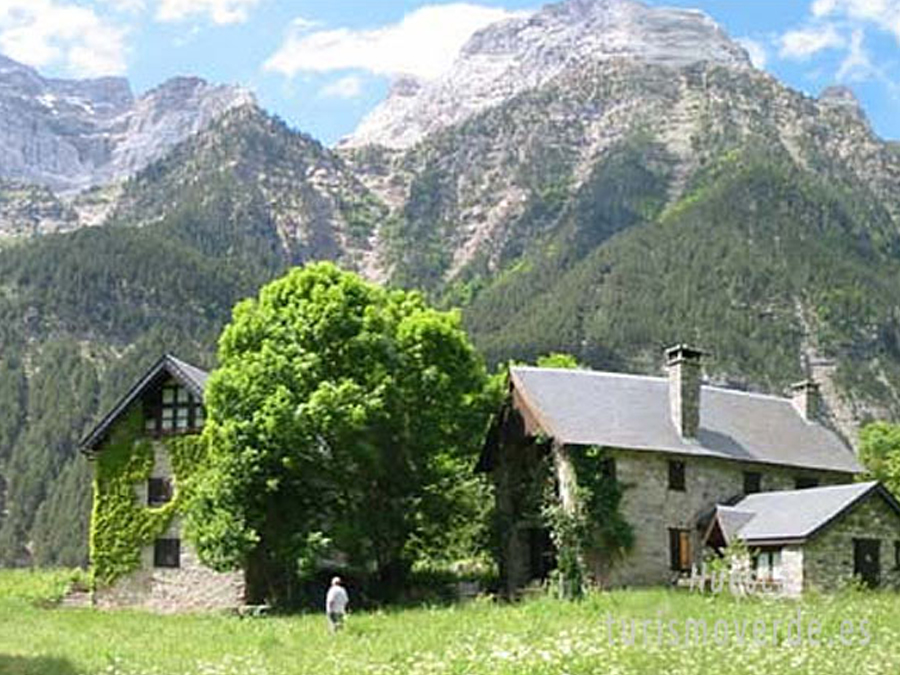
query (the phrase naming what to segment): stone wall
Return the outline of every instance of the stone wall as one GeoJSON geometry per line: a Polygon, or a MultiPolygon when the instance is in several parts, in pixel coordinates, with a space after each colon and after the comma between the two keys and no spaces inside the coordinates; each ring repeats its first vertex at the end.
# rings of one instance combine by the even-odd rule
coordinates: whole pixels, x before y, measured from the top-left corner
{"type": "Polygon", "coordinates": [[[849,582],[853,578],[854,564],[853,538],[880,539],[880,553],[881,581],[883,586],[900,587],[900,571],[895,565],[894,545],[900,540],[900,517],[878,493],[872,493],[809,541],[804,548],[804,589],[833,590],[849,582]]]}
{"type": "MultiPolygon", "coordinates": [[[[206,611],[232,609],[244,603],[244,572],[218,573],[203,565],[190,545],[181,538],[181,523],[179,517],[175,517],[163,537],[181,539],[180,568],[154,568],[154,547],[152,543],[141,550],[141,568],[116,581],[112,586],[100,589],[95,593],[95,604],[100,607],[139,607],[161,612],[206,611]]],[[[173,474],[170,457],[163,443],[154,443],[154,466],[151,474],[152,478],[172,478],[173,474]]],[[[147,482],[135,486],[135,498],[141,507],[147,508],[147,482]]]]}
{"type": "Polygon", "coordinates": [[[691,530],[691,552],[695,563],[699,564],[706,552],[702,547],[703,531],[698,528],[698,521],[706,521],[714,506],[743,494],[743,472],[756,471],[762,474],[761,491],[793,489],[797,475],[818,476],[821,485],[849,482],[852,476],[842,474],[795,469],[706,458],[627,450],[610,450],[616,461],[617,478],[625,488],[621,509],[622,515],[634,528],[634,548],[625,560],[616,565],[609,576],[611,586],[617,586],[669,584],[680,575],[670,570],[669,528],[691,530]],[[685,492],[668,490],[668,462],[671,458],[685,461],[685,492]]]}

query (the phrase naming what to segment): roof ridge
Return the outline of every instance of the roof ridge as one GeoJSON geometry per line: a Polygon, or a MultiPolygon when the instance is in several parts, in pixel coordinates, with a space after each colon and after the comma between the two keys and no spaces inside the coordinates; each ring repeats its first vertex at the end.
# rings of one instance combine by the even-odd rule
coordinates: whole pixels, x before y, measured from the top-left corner
{"type": "Polygon", "coordinates": [[[522,366],[512,366],[510,370],[522,370],[548,372],[555,372],[563,374],[575,374],[593,376],[608,376],[626,378],[641,379],[665,382],[667,378],[660,376],[655,376],[642,374],[626,373],[614,371],[602,371],[585,368],[542,367],[536,366],[524,365],[522,366]]]}
{"type": "MultiPolygon", "coordinates": [[[[526,365],[511,366],[512,370],[521,370],[559,373],[564,374],[575,374],[588,376],[626,378],[664,383],[668,381],[667,376],[651,375],[613,371],[605,371],[586,368],[574,368],[546,367],[526,365]]],[[[741,390],[707,382],[701,382],[701,388],[719,392],[777,401],[790,404],[792,400],[788,397],[765,393],[741,390]]]]}
{"type": "Polygon", "coordinates": [[[866,492],[879,485],[879,481],[874,481],[854,482],[816,486],[816,487],[787,490],[774,490],[750,494],[745,496],[744,500],[759,497],[767,497],[773,495],[783,496],[787,495],[802,494],[806,495],[818,493],[825,491],[849,491],[851,488],[858,489],[865,487],[861,492],[866,492]]]}
{"type": "Polygon", "coordinates": [[[605,445],[619,448],[715,457],[726,460],[855,474],[863,470],[854,452],[841,437],[818,420],[806,420],[790,399],[783,396],[738,390],[705,383],[701,395],[701,424],[696,438],[686,438],[676,432],[672,419],[668,377],[585,369],[548,368],[524,365],[509,368],[511,383],[543,431],[561,443],[573,445],[605,445]]]}

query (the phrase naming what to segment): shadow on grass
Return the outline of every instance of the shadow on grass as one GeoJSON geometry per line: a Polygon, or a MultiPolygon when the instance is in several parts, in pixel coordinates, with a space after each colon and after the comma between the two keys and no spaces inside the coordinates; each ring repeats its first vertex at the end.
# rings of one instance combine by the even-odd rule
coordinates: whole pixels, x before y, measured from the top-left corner
{"type": "Polygon", "coordinates": [[[0,674],[5,675],[78,675],[78,672],[69,661],[55,657],[37,657],[11,656],[0,653],[0,674]]]}

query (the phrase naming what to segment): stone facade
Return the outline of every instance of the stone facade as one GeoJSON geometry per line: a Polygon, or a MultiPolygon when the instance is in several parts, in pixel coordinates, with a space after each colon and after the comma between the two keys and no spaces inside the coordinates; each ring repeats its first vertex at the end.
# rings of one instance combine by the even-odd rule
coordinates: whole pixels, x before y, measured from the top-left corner
{"type": "MultiPolygon", "coordinates": [[[[630,553],[610,569],[602,562],[591,562],[592,574],[605,586],[644,586],[672,584],[682,573],[671,569],[669,529],[689,530],[691,559],[698,566],[710,551],[703,546],[704,527],[715,506],[743,495],[745,472],[760,473],[760,491],[793,490],[797,478],[816,478],[822,486],[851,482],[854,477],[850,474],[654,452],[606,448],[614,460],[616,477],[624,489],[620,512],[634,530],[634,545],[630,553]],[[669,460],[684,462],[684,491],[669,490],[669,460]]],[[[527,437],[534,420],[525,419],[516,440],[508,440],[494,469],[499,530],[503,533],[501,573],[511,594],[538,575],[534,568],[536,555],[534,538],[543,525],[534,503],[539,494],[537,467],[543,448],[527,437]]],[[[560,486],[560,497],[564,504],[576,478],[567,458],[569,454],[582,450],[577,447],[556,448],[554,452],[553,468],[560,486]]],[[[786,551],[782,564],[800,569],[799,578],[802,585],[802,550],[786,551]]]]}
{"type": "Polygon", "coordinates": [[[669,529],[689,530],[691,534],[691,559],[699,565],[705,553],[702,540],[704,532],[698,528],[716,505],[727,501],[743,494],[744,472],[757,472],[761,474],[761,492],[794,489],[796,477],[816,477],[821,485],[845,483],[852,480],[852,475],[763,465],[698,457],[687,457],[642,451],[610,450],[615,459],[617,480],[625,487],[620,510],[624,518],[633,527],[635,536],[633,549],[626,559],[614,567],[608,581],[612,586],[651,585],[670,583],[681,574],[670,569],[669,529]],[[683,461],[685,466],[685,491],[677,491],[668,489],[668,464],[670,460],[683,461]]]}
{"type": "Polygon", "coordinates": [[[854,575],[854,539],[876,539],[880,541],[880,568],[881,586],[900,588],[900,571],[896,564],[895,547],[900,541],[900,517],[878,492],[870,494],[805,544],[803,562],[803,589],[833,590],[851,581],[854,575]]]}
{"type": "Polygon", "coordinates": [[[620,509],[623,516],[633,527],[635,536],[634,547],[630,554],[612,570],[609,582],[613,586],[636,585],[654,585],[673,582],[680,574],[671,570],[668,529],[690,530],[691,534],[691,560],[699,565],[705,553],[702,540],[704,532],[698,527],[717,505],[743,494],[744,472],[757,472],[761,474],[761,492],[794,489],[796,477],[816,477],[822,485],[850,482],[852,475],[796,469],[698,457],[679,457],[666,454],[639,451],[611,450],[616,463],[616,477],[625,489],[620,509]],[[677,491],[668,489],[668,464],[670,460],[683,461],[685,465],[685,491],[677,491]]]}
{"type": "MultiPolygon", "coordinates": [[[[112,586],[98,589],[95,593],[95,605],[105,608],[126,607],[139,607],[161,612],[206,611],[233,609],[243,604],[245,591],[244,572],[218,573],[203,565],[191,546],[181,538],[181,520],[176,515],[161,538],[180,540],[179,567],[155,567],[154,562],[154,544],[142,548],[140,568],[116,581],[112,586]]],[[[150,478],[174,479],[170,457],[163,443],[154,442],[154,464],[150,478]]],[[[135,502],[143,508],[148,508],[148,483],[135,484],[135,502]]]]}

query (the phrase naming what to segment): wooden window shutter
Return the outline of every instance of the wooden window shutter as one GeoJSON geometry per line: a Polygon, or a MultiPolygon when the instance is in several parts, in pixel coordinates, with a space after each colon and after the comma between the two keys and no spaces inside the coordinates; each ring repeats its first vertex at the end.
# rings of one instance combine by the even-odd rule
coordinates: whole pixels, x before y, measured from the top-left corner
{"type": "Polygon", "coordinates": [[[680,570],[688,570],[691,566],[691,549],[690,532],[686,530],[682,530],[679,532],[680,542],[680,570]]]}

